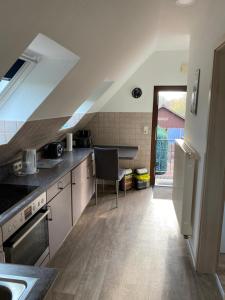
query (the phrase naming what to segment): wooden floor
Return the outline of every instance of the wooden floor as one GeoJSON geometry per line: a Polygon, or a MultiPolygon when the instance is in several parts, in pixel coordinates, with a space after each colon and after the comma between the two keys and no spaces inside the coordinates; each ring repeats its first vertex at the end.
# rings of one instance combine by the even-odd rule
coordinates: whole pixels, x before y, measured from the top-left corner
{"type": "Polygon", "coordinates": [[[159,186],[155,186],[153,190],[153,198],[156,199],[161,199],[172,200],[172,185],[171,187],[159,186]]]}
{"type": "Polygon", "coordinates": [[[114,195],[112,194],[100,200],[98,206],[89,206],[49,266],[58,268],[60,273],[47,299],[66,300],[122,300],[214,300],[220,299],[213,278],[206,276],[198,276],[193,270],[185,241],[179,233],[173,207],[172,201],[153,199],[151,189],[146,190],[128,192],[125,199],[121,193],[118,209],[114,209],[114,195]]]}

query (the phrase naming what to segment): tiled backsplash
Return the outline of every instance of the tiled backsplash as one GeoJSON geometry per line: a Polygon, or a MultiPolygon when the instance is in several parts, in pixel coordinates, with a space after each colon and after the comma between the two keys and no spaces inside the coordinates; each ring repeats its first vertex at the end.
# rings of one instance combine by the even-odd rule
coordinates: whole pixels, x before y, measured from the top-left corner
{"type": "Polygon", "coordinates": [[[4,144],[11,140],[12,138],[23,125],[25,123],[21,121],[6,121],[2,120],[1,122],[0,120],[0,145],[3,144],[4,144]]]}
{"type": "Polygon", "coordinates": [[[142,112],[136,113],[128,113],[106,112],[100,112],[95,114],[95,115],[91,120],[86,126],[86,129],[90,129],[92,133],[94,144],[111,145],[126,145],[139,146],[138,157],[134,160],[127,160],[120,161],[120,166],[124,168],[132,168],[145,167],[150,168],[151,137],[152,113],[146,113],[142,112]],[[148,134],[144,134],[144,128],[146,125],[149,129],[148,134]]]}

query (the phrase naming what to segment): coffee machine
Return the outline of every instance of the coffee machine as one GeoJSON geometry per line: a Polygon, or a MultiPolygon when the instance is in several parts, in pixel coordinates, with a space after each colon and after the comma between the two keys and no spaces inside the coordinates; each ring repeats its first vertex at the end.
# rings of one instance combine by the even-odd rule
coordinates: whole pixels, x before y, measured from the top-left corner
{"type": "Polygon", "coordinates": [[[78,148],[88,148],[92,147],[92,143],[91,132],[90,130],[78,130],[74,135],[74,139],[75,147],[78,148]]]}

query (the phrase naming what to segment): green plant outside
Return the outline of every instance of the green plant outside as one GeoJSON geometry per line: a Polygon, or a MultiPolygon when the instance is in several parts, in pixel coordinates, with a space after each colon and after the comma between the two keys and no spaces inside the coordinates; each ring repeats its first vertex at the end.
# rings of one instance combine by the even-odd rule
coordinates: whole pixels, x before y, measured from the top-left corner
{"type": "Polygon", "coordinates": [[[167,130],[164,129],[160,127],[157,127],[157,133],[156,152],[156,174],[162,174],[166,173],[167,169],[168,148],[168,135],[167,130]]]}

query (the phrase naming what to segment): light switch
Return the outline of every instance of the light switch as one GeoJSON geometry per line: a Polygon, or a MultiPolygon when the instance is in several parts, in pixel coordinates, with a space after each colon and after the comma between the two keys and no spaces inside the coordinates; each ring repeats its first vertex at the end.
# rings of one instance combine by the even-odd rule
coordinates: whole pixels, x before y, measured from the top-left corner
{"type": "Polygon", "coordinates": [[[144,126],[144,134],[147,135],[149,134],[149,127],[148,126],[144,126]]]}

